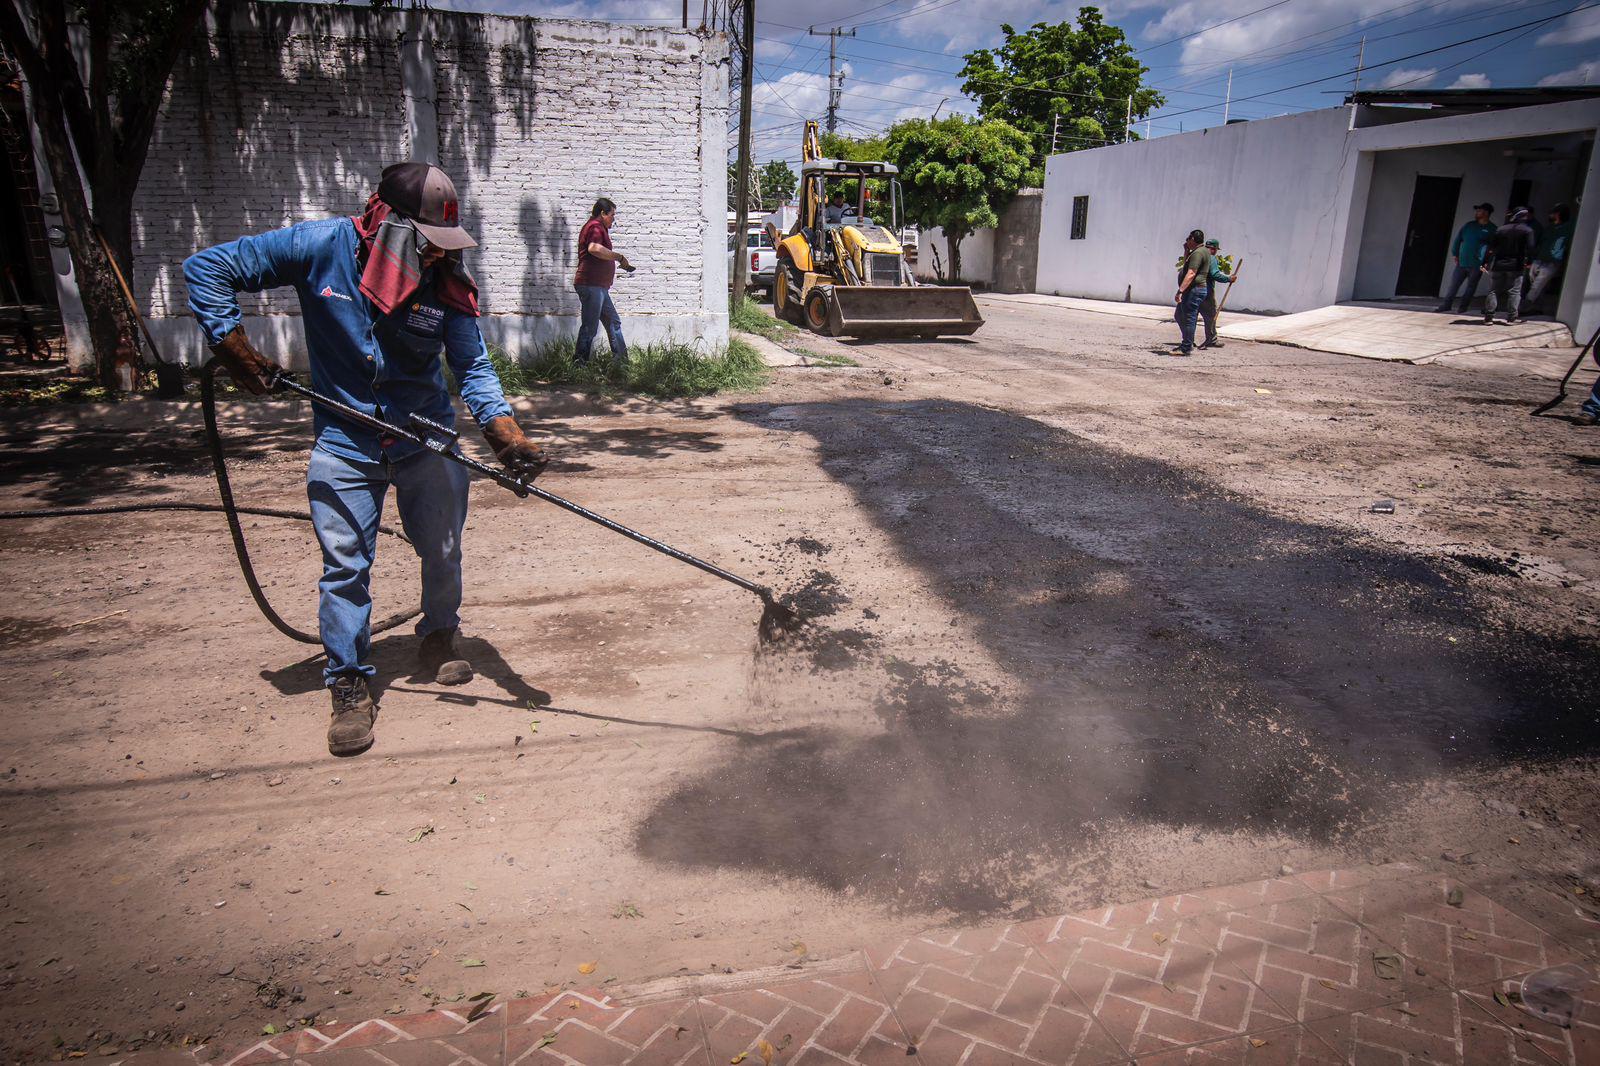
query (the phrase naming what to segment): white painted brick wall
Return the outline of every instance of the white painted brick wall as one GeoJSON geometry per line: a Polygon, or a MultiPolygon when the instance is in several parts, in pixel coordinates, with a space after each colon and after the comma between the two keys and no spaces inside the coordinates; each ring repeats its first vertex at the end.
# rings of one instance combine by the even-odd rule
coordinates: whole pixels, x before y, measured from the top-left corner
{"type": "MultiPolygon", "coordinates": [[[[480,284],[486,336],[516,352],[576,330],[577,301],[571,287],[577,233],[596,195],[610,196],[619,206],[613,240],[640,269],[619,279],[613,292],[632,344],[671,337],[717,345],[727,339],[724,222],[728,60],[726,40],[687,32],[596,23],[269,2],[238,5],[226,25],[209,22],[205,39],[179,61],[152,144],[136,202],[134,287],[165,347],[193,359],[203,357],[198,329],[188,314],[180,263],[196,248],[307,219],[359,212],[385,164],[413,157],[400,55],[402,35],[415,34],[432,53],[437,125],[417,145],[435,144],[461,195],[463,223],[481,242],[466,258],[480,284]]],[[[246,299],[247,328],[263,348],[293,363],[300,346],[297,302],[291,291],[246,299]]]]}

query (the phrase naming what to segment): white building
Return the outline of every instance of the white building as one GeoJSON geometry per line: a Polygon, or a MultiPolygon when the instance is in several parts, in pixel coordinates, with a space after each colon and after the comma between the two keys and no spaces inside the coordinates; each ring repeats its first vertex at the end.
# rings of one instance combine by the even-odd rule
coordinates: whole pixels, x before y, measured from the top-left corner
{"type": "MultiPolygon", "coordinates": [[[[181,263],[200,247],[310,219],[360,214],[385,165],[408,158],[436,162],[452,176],[461,196],[461,222],[480,242],[465,258],[480,287],[483,331],[489,342],[526,356],[548,339],[577,332],[578,304],[571,285],[578,232],[598,195],[618,203],[617,242],[641,269],[617,282],[617,301],[632,343],[678,339],[718,344],[727,341],[727,259],[724,227],[729,61],[724,35],[596,22],[255,0],[213,7],[175,66],[135,200],[133,291],[168,359],[204,360],[202,337],[188,310],[181,263]]],[[[292,363],[304,360],[297,299],[286,289],[243,299],[248,333],[263,351],[292,363]]],[[[69,257],[63,247],[53,253],[71,363],[92,361],[69,257]]]]}
{"type": "Polygon", "coordinates": [[[1438,297],[1449,284],[1451,241],[1477,202],[1491,202],[1500,223],[1512,206],[1529,206],[1541,222],[1555,203],[1566,202],[1576,213],[1576,230],[1556,315],[1582,340],[1600,326],[1600,269],[1595,269],[1600,212],[1600,157],[1593,152],[1600,123],[1600,87],[1595,88],[1362,92],[1345,106],[1053,156],[1047,163],[1036,292],[1148,303],[1171,302],[1181,244],[1190,229],[1201,228],[1245,267],[1230,306],[1245,311],[1296,312],[1350,300],[1438,297]]]}

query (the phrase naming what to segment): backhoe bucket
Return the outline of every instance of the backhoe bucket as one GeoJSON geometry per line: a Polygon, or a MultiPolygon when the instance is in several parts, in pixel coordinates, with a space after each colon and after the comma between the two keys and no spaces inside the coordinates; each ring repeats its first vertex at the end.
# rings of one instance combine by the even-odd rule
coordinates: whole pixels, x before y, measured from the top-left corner
{"type": "Polygon", "coordinates": [[[857,286],[833,285],[829,305],[829,327],[833,336],[882,338],[973,334],[984,322],[969,287],[939,286],[857,286]]]}

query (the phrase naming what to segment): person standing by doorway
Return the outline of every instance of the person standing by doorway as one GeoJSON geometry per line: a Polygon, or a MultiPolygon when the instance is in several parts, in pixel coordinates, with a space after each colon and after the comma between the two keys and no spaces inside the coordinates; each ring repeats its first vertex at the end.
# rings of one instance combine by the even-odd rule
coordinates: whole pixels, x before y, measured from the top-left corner
{"type": "Polygon", "coordinates": [[[1562,203],[1552,208],[1548,216],[1549,225],[1538,239],[1533,259],[1525,301],[1530,308],[1538,304],[1548,286],[1561,275],[1572,242],[1573,228],[1568,205],[1562,203]]]}
{"type": "Polygon", "coordinates": [[[1211,261],[1208,279],[1208,290],[1201,306],[1200,313],[1204,326],[1204,340],[1198,347],[1205,348],[1220,348],[1224,346],[1217,333],[1219,311],[1217,297],[1219,287],[1223,284],[1231,284],[1236,277],[1225,272],[1221,264],[1219,239],[1210,238],[1204,244],[1211,261]]]}
{"type": "Polygon", "coordinates": [[[1497,230],[1491,220],[1494,209],[1492,204],[1485,202],[1473,206],[1474,217],[1462,225],[1451,247],[1451,253],[1455,264],[1449,288],[1436,310],[1440,313],[1449,313],[1459,291],[1465,286],[1465,293],[1461,296],[1458,314],[1466,314],[1475,295],[1482,274],[1481,269],[1489,240],[1497,230]]]}
{"type": "Polygon", "coordinates": [[[581,229],[578,241],[578,261],[573,283],[580,302],[581,316],[574,361],[580,365],[588,365],[598,327],[603,323],[607,333],[613,366],[626,366],[628,355],[620,318],[610,295],[617,264],[630,273],[635,269],[624,255],[613,250],[610,232],[615,220],[616,206],[609,198],[599,197],[593,205],[590,217],[581,229]]]}
{"type": "Polygon", "coordinates": [[[1518,320],[1525,273],[1531,263],[1535,241],[1529,222],[1530,214],[1528,208],[1517,208],[1509,216],[1507,225],[1499,228],[1490,239],[1481,272],[1490,277],[1490,290],[1486,296],[1483,323],[1493,323],[1501,295],[1505,294],[1507,306],[1506,324],[1513,324],[1518,320]]]}
{"type": "Polygon", "coordinates": [[[1184,243],[1184,257],[1178,269],[1178,288],[1175,296],[1176,316],[1180,328],[1181,342],[1172,354],[1182,356],[1191,356],[1194,347],[1196,327],[1200,309],[1208,294],[1212,258],[1204,246],[1205,237],[1203,231],[1196,229],[1191,231],[1184,243]]]}

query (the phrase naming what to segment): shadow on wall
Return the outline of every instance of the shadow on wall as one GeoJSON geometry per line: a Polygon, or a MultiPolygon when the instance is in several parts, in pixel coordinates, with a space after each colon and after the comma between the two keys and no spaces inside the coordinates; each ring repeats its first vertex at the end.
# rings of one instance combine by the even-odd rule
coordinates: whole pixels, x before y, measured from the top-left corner
{"type": "MultiPolygon", "coordinates": [[[[217,11],[215,35],[197,34],[175,65],[170,93],[153,138],[146,174],[160,176],[138,200],[140,255],[137,290],[149,294],[152,315],[184,315],[187,303],[180,262],[198,248],[309,219],[360,213],[384,167],[411,155],[395,14],[356,8],[223,2],[217,11]]],[[[474,176],[492,169],[500,147],[495,118],[511,115],[520,138],[531,134],[537,97],[534,78],[536,24],[526,20],[492,20],[452,13],[436,27],[439,158],[452,172],[466,209],[463,220],[483,237],[484,212],[473,210],[474,176]]],[[[298,312],[294,293],[281,289],[272,295],[241,297],[247,314],[298,312]]]]}
{"type": "MultiPolygon", "coordinates": [[[[142,285],[153,271],[166,314],[184,314],[187,297],[181,274],[181,260],[199,248],[308,219],[360,213],[384,166],[405,157],[409,149],[397,52],[379,34],[380,14],[358,10],[291,5],[253,5],[250,10],[258,28],[237,34],[234,2],[219,6],[216,36],[197,35],[176,64],[168,100],[155,131],[145,174],[161,176],[138,199],[142,285]]],[[[272,296],[244,297],[246,312],[299,310],[292,291],[280,291],[272,296]]]]}
{"type": "Polygon", "coordinates": [[[846,488],[910,570],[909,583],[929,585],[922,619],[876,629],[872,611],[838,617],[878,648],[856,662],[857,689],[873,695],[839,697],[820,643],[765,653],[757,663],[758,714],[813,723],[783,736],[751,740],[662,800],[637,830],[636,847],[649,859],[805,878],[833,890],[862,890],[907,907],[1006,911],[1021,899],[1043,909],[1079,846],[1102,828],[1128,822],[1221,831],[1285,832],[1326,841],[1360,828],[1416,781],[1444,768],[1591,756],[1600,745],[1590,680],[1600,648],[1507,625],[1479,595],[1467,570],[1391,551],[1339,531],[1286,520],[1160,462],[1131,458],[1027,418],[962,403],[853,401],[745,409],[752,424],[812,438],[827,472],[846,488]],[[810,655],[779,683],[760,684],[778,657],[810,655]]]}
{"type": "Polygon", "coordinates": [[[518,220],[518,234],[526,241],[529,267],[521,276],[518,308],[576,315],[579,311],[579,302],[571,283],[576,264],[577,224],[563,205],[542,205],[537,197],[529,195],[522,198],[518,220]],[[541,262],[558,264],[558,271],[548,276],[538,276],[532,266],[541,262]]]}

